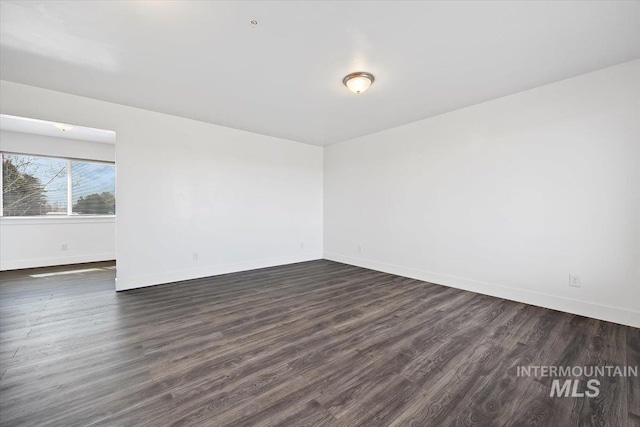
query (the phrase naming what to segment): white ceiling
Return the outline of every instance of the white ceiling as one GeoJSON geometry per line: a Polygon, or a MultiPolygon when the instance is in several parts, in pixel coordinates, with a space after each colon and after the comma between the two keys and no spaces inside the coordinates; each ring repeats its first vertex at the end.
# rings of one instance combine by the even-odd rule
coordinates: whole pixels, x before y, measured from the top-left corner
{"type": "Polygon", "coordinates": [[[116,136],[114,131],[105,130],[72,125],[71,129],[61,130],[56,127],[59,123],[29,118],[0,114],[0,130],[7,131],[31,134],[48,136],[60,138],[97,142],[111,144],[115,144],[116,136]]]}
{"type": "Polygon", "coordinates": [[[159,1],[23,2],[1,1],[0,75],[3,79],[177,115],[236,128],[318,145],[330,144],[460,108],[640,57],[640,2],[555,1],[507,2],[379,2],[179,2],[159,1]],[[370,71],[377,79],[369,91],[359,96],[349,92],[341,83],[343,76],[354,71],[370,71]],[[250,25],[251,18],[260,21],[256,29],[250,25]]]}

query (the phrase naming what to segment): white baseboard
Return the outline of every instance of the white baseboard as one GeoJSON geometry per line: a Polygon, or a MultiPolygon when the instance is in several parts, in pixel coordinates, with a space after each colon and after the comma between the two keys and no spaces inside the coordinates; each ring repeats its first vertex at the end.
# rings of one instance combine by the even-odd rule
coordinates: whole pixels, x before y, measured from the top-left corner
{"type": "Polygon", "coordinates": [[[551,309],[640,328],[640,312],[632,310],[557,296],[490,283],[416,269],[325,252],[324,258],[329,260],[419,280],[510,300],[551,309]]]}
{"type": "Polygon", "coordinates": [[[62,265],[104,261],[115,260],[117,255],[114,253],[102,253],[100,254],[79,255],[73,256],[65,256],[46,258],[41,258],[17,260],[0,260],[0,271],[53,266],[62,265]]]}
{"type": "Polygon", "coordinates": [[[314,260],[322,259],[322,253],[307,254],[281,257],[269,258],[237,263],[204,267],[195,269],[179,270],[149,275],[145,275],[130,277],[118,277],[116,280],[116,291],[122,291],[156,285],[200,278],[270,267],[314,260]]]}

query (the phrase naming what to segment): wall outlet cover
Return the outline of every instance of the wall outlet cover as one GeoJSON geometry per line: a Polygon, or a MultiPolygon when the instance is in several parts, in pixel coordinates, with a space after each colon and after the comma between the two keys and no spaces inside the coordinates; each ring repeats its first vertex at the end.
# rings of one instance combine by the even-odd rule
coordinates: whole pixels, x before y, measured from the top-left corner
{"type": "Polygon", "coordinates": [[[571,274],[569,276],[569,285],[573,287],[581,287],[581,278],[575,275],[571,274]]]}

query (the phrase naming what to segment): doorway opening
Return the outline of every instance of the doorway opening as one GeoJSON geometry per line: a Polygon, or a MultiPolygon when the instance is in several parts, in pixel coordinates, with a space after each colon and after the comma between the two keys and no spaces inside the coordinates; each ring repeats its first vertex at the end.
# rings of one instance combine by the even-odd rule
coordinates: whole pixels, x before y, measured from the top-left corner
{"type": "Polygon", "coordinates": [[[105,269],[115,275],[116,243],[116,169],[115,154],[116,132],[71,124],[1,114],[0,119],[0,154],[2,161],[2,191],[0,197],[0,270],[5,271],[28,269],[39,269],[28,272],[34,278],[46,279],[58,276],[73,277],[99,269],[105,269]]]}

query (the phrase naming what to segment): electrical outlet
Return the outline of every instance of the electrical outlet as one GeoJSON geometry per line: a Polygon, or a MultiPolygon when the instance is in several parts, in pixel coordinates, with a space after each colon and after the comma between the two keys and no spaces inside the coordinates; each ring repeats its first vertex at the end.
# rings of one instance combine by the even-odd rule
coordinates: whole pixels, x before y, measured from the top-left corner
{"type": "Polygon", "coordinates": [[[193,252],[193,261],[199,261],[199,253],[197,252],[193,252]]]}
{"type": "Polygon", "coordinates": [[[304,250],[304,244],[302,241],[300,244],[300,250],[304,250]]]}
{"type": "Polygon", "coordinates": [[[358,246],[358,252],[361,253],[363,252],[363,246],[364,245],[360,244],[358,246]]]}
{"type": "Polygon", "coordinates": [[[569,286],[576,287],[581,287],[581,278],[575,275],[571,274],[569,276],[569,286]]]}
{"type": "Polygon", "coordinates": [[[66,243],[64,244],[62,244],[61,247],[61,251],[67,251],[68,247],[66,243]]]}

